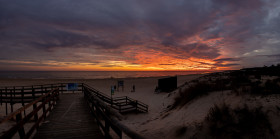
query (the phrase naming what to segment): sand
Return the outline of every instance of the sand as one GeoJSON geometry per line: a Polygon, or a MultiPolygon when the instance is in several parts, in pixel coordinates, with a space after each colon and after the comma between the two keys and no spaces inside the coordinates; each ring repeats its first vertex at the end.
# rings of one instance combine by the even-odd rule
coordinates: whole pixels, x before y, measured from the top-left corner
{"type": "MultiPolygon", "coordinates": [[[[78,80],[60,80],[56,79],[52,80],[34,79],[32,80],[28,79],[14,80],[0,79],[0,86],[11,86],[36,85],[54,83],[85,83],[106,94],[110,95],[110,87],[113,85],[117,85],[117,80],[123,80],[125,86],[124,91],[115,92],[113,97],[124,96],[128,96],[149,105],[149,113],[132,113],[124,115],[127,118],[120,122],[137,132],[146,138],[186,138],[186,136],[192,136],[196,134],[195,127],[197,124],[203,122],[209,111],[214,105],[218,105],[223,103],[227,103],[232,107],[237,107],[246,104],[250,107],[255,107],[262,106],[267,111],[271,111],[276,114],[270,115],[270,121],[277,124],[273,124],[273,128],[280,131],[279,115],[280,115],[279,111],[275,111],[275,106],[279,106],[280,102],[279,95],[264,97],[256,96],[254,97],[246,95],[239,96],[235,94],[230,90],[219,91],[210,93],[210,94],[194,100],[188,103],[181,108],[177,108],[169,111],[168,107],[173,104],[175,95],[176,96],[181,88],[187,88],[189,85],[183,85],[187,82],[195,79],[206,80],[200,75],[189,75],[185,76],[178,76],[178,86],[182,86],[175,91],[168,93],[155,93],[154,91],[157,85],[157,79],[161,78],[163,77],[136,78],[116,79],[110,78],[112,79],[78,80]],[[182,136],[178,137],[176,134],[177,129],[185,126],[190,127],[194,127],[192,130],[191,128],[182,136]],[[135,87],[136,92],[131,92],[133,84],[135,87]]],[[[280,133],[276,132],[276,137],[280,137],[280,133]]],[[[1,113],[3,113],[3,109],[1,109],[1,113]]]]}
{"type": "MultiPolygon", "coordinates": [[[[0,87],[11,86],[23,86],[40,85],[44,84],[67,83],[85,83],[106,94],[110,95],[110,87],[116,85],[118,80],[124,80],[124,91],[121,89],[114,94],[113,97],[124,96],[128,96],[134,99],[136,99],[148,105],[149,105],[149,112],[135,115],[133,114],[125,115],[128,119],[122,122],[129,127],[133,128],[137,131],[141,130],[130,125],[135,125],[135,123],[143,123],[157,115],[169,104],[171,99],[166,99],[167,93],[156,93],[154,92],[157,85],[157,79],[165,77],[146,77],[144,78],[134,78],[116,79],[112,78],[108,79],[0,79],[0,87]],[[135,92],[131,92],[133,84],[135,87],[135,92]]],[[[197,78],[203,75],[186,75],[184,76],[178,76],[177,81],[178,79],[178,86],[182,85],[186,82],[197,78]]],[[[0,117],[5,116],[5,104],[0,107],[0,117]]],[[[2,132],[8,127],[11,126],[12,122],[8,123],[5,123],[5,125],[0,126],[2,132]]],[[[20,103],[19,105],[14,105],[14,110],[21,107],[20,103]]],[[[8,108],[10,112],[10,107],[8,107],[8,108]]]]}

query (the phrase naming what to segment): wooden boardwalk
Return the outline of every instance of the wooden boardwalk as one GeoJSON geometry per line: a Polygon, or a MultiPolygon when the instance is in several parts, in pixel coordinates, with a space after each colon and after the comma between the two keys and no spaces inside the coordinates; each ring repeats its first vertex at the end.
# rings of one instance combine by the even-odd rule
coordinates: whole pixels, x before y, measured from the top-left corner
{"type": "Polygon", "coordinates": [[[56,138],[84,138],[82,139],[90,138],[94,138],[98,139],[101,138],[105,138],[102,134],[93,116],[91,115],[90,110],[85,101],[82,93],[77,93],[79,94],[60,94],[60,100],[59,100],[57,105],[50,114],[44,122],[39,128],[37,132],[34,137],[35,139],[56,138]]]}

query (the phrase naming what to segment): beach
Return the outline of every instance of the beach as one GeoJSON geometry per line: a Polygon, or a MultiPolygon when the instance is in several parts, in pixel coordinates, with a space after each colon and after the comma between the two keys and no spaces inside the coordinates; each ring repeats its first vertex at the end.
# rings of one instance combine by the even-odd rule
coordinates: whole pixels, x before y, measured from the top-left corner
{"type": "MultiPolygon", "coordinates": [[[[158,84],[158,79],[164,78],[166,77],[151,77],[129,78],[118,78],[96,79],[0,79],[0,86],[24,86],[48,84],[63,83],[84,83],[110,96],[112,86],[117,86],[119,80],[124,82],[124,91],[121,87],[118,91],[115,90],[113,97],[127,96],[131,98],[142,102],[148,105],[149,109],[147,113],[129,113],[123,114],[124,119],[120,120],[120,123],[146,138],[183,138],[187,137],[204,138],[210,134],[208,130],[209,122],[207,119],[211,110],[217,106],[218,107],[225,105],[231,109],[240,109],[245,107],[247,109],[260,109],[265,112],[270,122],[273,130],[277,131],[280,127],[277,120],[279,113],[280,96],[276,94],[274,95],[262,96],[258,95],[242,94],[234,92],[233,89],[212,90],[211,93],[204,95],[178,106],[174,107],[176,98],[185,90],[196,84],[205,82],[214,86],[215,86],[215,80],[230,80],[228,75],[225,73],[219,73],[221,74],[206,76],[209,74],[203,74],[185,75],[177,76],[177,89],[168,93],[164,92],[158,93],[154,91],[158,84]],[[132,91],[134,85],[136,91],[132,91]]],[[[277,79],[277,76],[262,76],[262,83],[272,79],[277,79]]],[[[275,132],[273,136],[264,135],[269,137],[276,138],[280,136],[279,132],[275,132]]],[[[1,114],[3,117],[4,111],[4,104],[1,108],[1,114]]],[[[2,126],[6,127],[10,126],[9,122],[8,124],[2,126]]],[[[208,87],[199,87],[203,89],[208,87]]],[[[244,87],[241,87],[242,91],[243,91],[244,87]]],[[[249,80],[255,80],[253,78],[249,80]]]]}
{"type": "MultiPolygon", "coordinates": [[[[163,102],[166,101],[164,97],[169,94],[165,93],[155,93],[155,89],[160,78],[166,78],[164,77],[140,77],[138,78],[119,78],[97,79],[0,79],[0,87],[11,86],[24,86],[41,85],[45,84],[68,83],[83,83],[87,84],[96,89],[108,95],[111,95],[111,86],[117,85],[118,81],[124,81],[124,90],[120,89],[114,93],[113,97],[128,96],[132,98],[140,101],[148,105],[149,105],[149,113],[133,114],[124,115],[127,119],[122,123],[133,129],[137,131],[136,127],[131,127],[131,124],[139,122],[144,122],[152,118],[156,115],[160,113],[161,110],[165,108],[168,103],[170,103],[168,99],[167,102],[163,102]],[[132,93],[133,85],[135,86],[135,91],[132,93]]],[[[186,82],[197,78],[202,76],[202,74],[195,74],[193,75],[182,75],[177,77],[178,86],[182,85],[186,82]]],[[[5,114],[5,105],[3,104],[0,110],[2,118],[5,114]]],[[[14,105],[14,109],[20,108],[22,104],[14,105]]],[[[5,124],[3,128],[11,125],[9,124],[5,124]]],[[[10,110],[10,107],[7,108],[10,110]]],[[[4,131],[4,129],[1,130],[4,131]]]]}

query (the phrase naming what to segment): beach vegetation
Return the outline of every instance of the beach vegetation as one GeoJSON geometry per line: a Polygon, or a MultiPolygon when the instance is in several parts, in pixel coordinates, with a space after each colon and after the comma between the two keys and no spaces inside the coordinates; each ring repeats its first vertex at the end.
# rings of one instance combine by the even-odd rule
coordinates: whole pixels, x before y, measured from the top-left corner
{"type": "Polygon", "coordinates": [[[262,84],[260,82],[256,82],[252,84],[250,93],[256,95],[261,95],[266,96],[264,95],[280,94],[280,87],[279,82],[280,84],[279,77],[278,79],[270,80],[265,81],[264,85],[260,85],[262,84]]]}
{"type": "Polygon", "coordinates": [[[218,80],[211,82],[203,81],[195,83],[191,85],[189,85],[189,87],[184,90],[180,89],[179,91],[179,95],[176,96],[175,99],[174,103],[172,108],[174,108],[178,106],[183,106],[187,103],[202,96],[206,95],[210,92],[217,91],[219,91],[227,89],[227,83],[229,83],[229,80],[218,80]]]}
{"type": "Polygon", "coordinates": [[[179,93],[180,94],[175,97],[175,101],[172,108],[174,108],[178,106],[182,106],[194,99],[204,95],[207,95],[208,93],[211,89],[211,85],[209,83],[205,82],[199,82],[197,83],[193,84],[195,85],[190,85],[189,88],[188,88],[184,90],[180,90],[179,93]]]}
{"type": "Polygon", "coordinates": [[[275,135],[270,122],[268,119],[268,114],[262,111],[262,107],[258,107],[253,109],[249,109],[247,105],[243,106],[245,107],[232,109],[228,105],[224,104],[220,105],[221,106],[216,105],[212,108],[210,110],[205,120],[207,126],[207,130],[212,137],[215,138],[262,138],[275,135]]]}
{"type": "Polygon", "coordinates": [[[189,86],[185,88],[187,89],[182,89],[178,90],[179,94],[175,97],[172,109],[178,106],[183,106],[187,103],[202,96],[207,95],[211,92],[229,90],[237,95],[247,94],[254,95],[263,95],[280,94],[280,78],[273,78],[266,80],[261,80],[262,76],[274,76],[279,74],[280,70],[280,66],[272,66],[264,68],[256,68],[244,69],[233,71],[227,72],[213,73],[205,76],[200,79],[194,80],[185,84],[189,86]],[[279,71],[275,70],[279,68],[279,71]]]}
{"type": "Polygon", "coordinates": [[[180,137],[186,133],[187,129],[187,127],[185,126],[181,126],[177,127],[177,128],[175,132],[175,136],[177,137],[180,137]]]}

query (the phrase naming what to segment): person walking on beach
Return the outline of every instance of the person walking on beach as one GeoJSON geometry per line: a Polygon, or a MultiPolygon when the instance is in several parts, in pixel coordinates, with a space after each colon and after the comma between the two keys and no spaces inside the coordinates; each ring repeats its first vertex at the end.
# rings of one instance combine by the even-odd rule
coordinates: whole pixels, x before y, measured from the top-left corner
{"type": "Polygon", "coordinates": [[[130,92],[135,92],[135,85],[132,86],[132,91],[130,92]]]}
{"type": "Polygon", "coordinates": [[[117,91],[118,91],[116,85],[114,85],[114,90],[117,91]]]}
{"type": "Polygon", "coordinates": [[[112,87],[111,85],[111,95],[114,95],[114,90],[115,90],[113,85],[112,87]]]}

